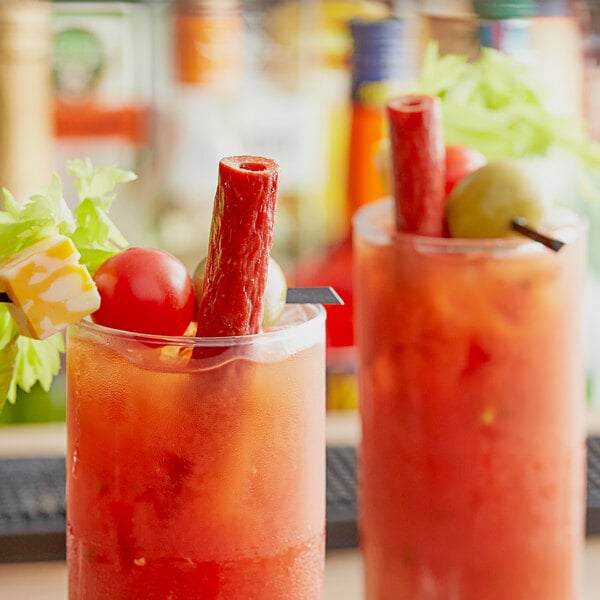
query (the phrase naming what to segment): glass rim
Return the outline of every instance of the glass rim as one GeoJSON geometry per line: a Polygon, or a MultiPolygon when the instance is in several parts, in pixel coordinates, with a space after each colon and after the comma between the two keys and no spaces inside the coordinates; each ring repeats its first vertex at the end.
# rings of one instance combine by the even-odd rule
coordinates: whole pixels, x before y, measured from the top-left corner
{"type": "MultiPolygon", "coordinates": [[[[415,245],[430,252],[443,252],[457,254],[471,254],[475,252],[500,253],[530,253],[548,250],[540,243],[518,234],[503,238],[459,238],[426,236],[417,234],[397,231],[388,227],[386,222],[384,228],[384,219],[394,214],[394,201],[392,197],[386,197],[362,206],[354,214],[352,220],[354,232],[373,245],[392,245],[401,241],[415,245]]],[[[558,215],[563,220],[546,224],[543,229],[546,234],[555,235],[567,244],[575,242],[588,228],[588,220],[574,209],[559,206],[552,209],[553,222],[558,215]],[[570,235],[558,235],[570,233],[570,235]]]]}
{"type": "Polygon", "coordinates": [[[274,326],[258,333],[244,335],[212,337],[188,336],[184,335],[174,336],[133,332],[109,327],[95,323],[88,317],[77,322],[69,327],[95,334],[137,343],[146,343],[154,345],[188,347],[232,347],[281,342],[297,334],[299,330],[310,328],[316,323],[325,322],[326,311],[322,304],[298,304],[293,306],[299,307],[308,312],[305,320],[286,325],[274,326]]]}

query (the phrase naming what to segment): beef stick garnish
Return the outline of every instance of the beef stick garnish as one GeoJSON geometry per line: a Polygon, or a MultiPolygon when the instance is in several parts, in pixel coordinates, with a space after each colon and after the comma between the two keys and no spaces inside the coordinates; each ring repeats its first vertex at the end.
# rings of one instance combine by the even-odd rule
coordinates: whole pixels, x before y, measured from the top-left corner
{"type": "Polygon", "coordinates": [[[439,97],[423,95],[405,95],[390,100],[387,105],[387,110],[390,134],[393,181],[393,188],[396,210],[396,224],[398,231],[430,236],[443,236],[445,228],[444,206],[445,196],[445,151],[442,127],[441,107],[439,97]]]}
{"type": "Polygon", "coordinates": [[[205,275],[198,307],[198,336],[215,337],[254,334],[260,332],[269,257],[273,245],[275,217],[278,189],[279,168],[276,162],[270,159],[252,156],[235,156],[222,159],[219,163],[219,176],[214,202],[205,275]]]}

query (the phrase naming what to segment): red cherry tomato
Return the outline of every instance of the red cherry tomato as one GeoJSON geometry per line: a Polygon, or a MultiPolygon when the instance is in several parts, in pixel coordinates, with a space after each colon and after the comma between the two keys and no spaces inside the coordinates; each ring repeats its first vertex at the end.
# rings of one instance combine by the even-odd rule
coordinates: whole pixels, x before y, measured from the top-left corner
{"type": "Polygon", "coordinates": [[[184,265],[176,257],[160,249],[144,247],[132,247],[106,260],[97,270],[94,277],[101,299],[100,307],[92,316],[93,321],[105,326],[128,331],[161,335],[182,335],[194,317],[196,307],[193,282],[184,265]]]}
{"type": "Polygon", "coordinates": [[[446,145],[446,176],[445,191],[447,196],[456,184],[464,177],[473,171],[486,164],[487,160],[485,156],[477,150],[466,146],[454,145],[446,145]]]}

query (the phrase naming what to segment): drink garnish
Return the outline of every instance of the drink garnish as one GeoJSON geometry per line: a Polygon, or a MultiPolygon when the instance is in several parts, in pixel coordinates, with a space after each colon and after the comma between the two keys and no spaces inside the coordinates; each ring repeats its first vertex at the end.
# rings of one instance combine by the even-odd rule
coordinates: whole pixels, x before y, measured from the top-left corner
{"type": "Polygon", "coordinates": [[[440,99],[434,96],[418,95],[404,95],[388,101],[387,107],[390,135],[393,179],[393,190],[396,208],[396,226],[399,231],[431,236],[442,236],[444,232],[445,170],[445,154],[441,118],[440,99]]]}
{"type": "Polygon", "coordinates": [[[18,387],[28,392],[38,382],[46,392],[61,367],[60,355],[64,350],[64,340],[61,332],[52,334],[52,329],[61,330],[70,319],[92,312],[95,305],[93,288],[89,286],[88,278],[104,260],[125,248],[129,244],[108,217],[116,184],[135,180],[135,174],[112,166],[96,167],[88,160],[68,161],[67,171],[74,179],[79,197],[78,205],[72,212],[63,196],[61,179],[53,174],[47,190],[24,201],[17,200],[7,190],[3,190],[3,205],[0,211],[0,262],[3,266],[3,287],[0,297],[0,410],[6,400],[14,403],[18,387]],[[29,269],[39,278],[43,274],[38,263],[44,262],[48,284],[54,280],[54,285],[46,288],[46,295],[34,283],[27,289],[22,274],[18,274],[19,258],[27,260],[29,269]],[[42,312],[27,313],[29,300],[43,305],[51,324],[42,325],[43,317],[42,312]],[[47,303],[61,294],[65,305],[59,309],[47,303]],[[72,310],[81,301],[78,312],[64,310],[70,302],[72,310]],[[67,279],[56,279],[61,272],[68,275],[67,279]],[[31,334],[45,339],[32,339],[31,334]],[[57,310],[63,314],[58,320],[57,310]]]}
{"type": "Polygon", "coordinates": [[[260,332],[264,306],[264,293],[266,285],[270,252],[273,244],[276,205],[277,201],[279,170],[277,163],[270,159],[252,156],[234,156],[222,159],[219,163],[219,175],[213,208],[213,212],[202,292],[198,302],[198,328],[197,335],[209,337],[254,334],[260,332]]]}
{"type": "MultiPolygon", "coordinates": [[[[283,312],[286,302],[287,280],[284,272],[280,265],[273,257],[269,257],[267,279],[264,292],[263,313],[261,324],[263,328],[268,327],[275,324],[283,312]]],[[[206,266],[206,256],[198,264],[193,275],[193,279],[197,298],[201,298],[206,266]]]]}
{"type": "Polygon", "coordinates": [[[5,191],[4,211],[0,211],[0,377],[0,398],[14,402],[17,386],[27,391],[38,381],[46,391],[60,368],[60,353],[64,351],[64,341],[60,333],[68,325],[90,314],[95,322],[124,330],[165,335],[232,336],[259,333],[266,317],[269,326],[277,320],[286,302],[341,303],[339,297],[331,289],[311,290],[292,289],[289,295],[283,271],[270,256],[273,241],[279,170],[274,160],[252,156],[235,156],[220,160],[208,255],[197,295],[191,278],[176,258],[161,250],[150,248],[132,248],[108,217],[115,185],[135,179],[134,173],[111,167],[94,168],[90,161],[70,161],[67,167],[79,192],[79,205],[71,212],[64,200],[60,179],[55,175],[48,190],[21,204],[5,191]],[[179,286],[172,278],[174,268],[181,274],[179,286]],[[266,293],[269,272],[271,276],[271,294],[266,293]],[[133,266],[134,257],[149,264],[133,266]]]}
{"type": "Polygon", "coordinates": [[[441,55],[437,43],[431,42],[427,47],[419,74],[412,91],[418,94],[430,94],[440,98],[443,116],[444,138],[447,144],[457,144],[469,146],[482,152],[489,161],[507,158],[530,158],[534,156],[548,156],[551,151],[560,151],[576,159],[585,167],[596,170],[600,168],[600,144],[589,136],[584,119],[554,114],[546,106],[543,86],[539,85],[539,74],[531,64],[520,61],[513,56],[491,48],[482,48],[480,57],[473,62],[465,55],[447,54],[441,55]]]}
{"type": "Polygon", "coordinates": [[[37,241],[27,246],[0,263],[0,289],[4,289],[11,300],[8,309],[20,333],[28,337],[41,340],[61,331],[71,324],[90,314],[100,306],[100,297],[93,280],[86,267],[78,263],[80,256],[71,239],[63,235],[57,234],[37,241]]]}
{"type": "Polygon", "coordinates": [[[94,323],[119,330],[161,336],[180,336],[191,330],[190,326],[194,320],[196,305],[193,281],[182,261],[163,249],[141,246],[133,246],[111,257],[99,266],[93,276],[101,301],[99,309],[90,315],[94,323]]]}
{"type": "Polygon", "coordinates": [[[510,220],[519,217],[527,220],[529,227],[536,228],[542,224],[548,203],[548,194],[539,174],[523,159],[505,159],[490,162],[469,174],[458,182],[449,195],[446,202],[446,213],[450,235],[459,238],[501,238],[516,235],[510,220]]]}
{"type": "MultiPolygon", "coordinates": [[[[322,286],[320,287],[288,287],[286,290],[285,303],[290,304],[307,303],[311,304],[314,303],[328,305],[343,305],[344,301],[335,290],[332,286],[322,286]]],[[[563,243],[543,235],[535,232],[536,237],[543,238],[551,241],[554,250],[557,243],[561,248],[563,243]]],[[[8,303],[12,302],[8,294],[0,291],[0,303],[8,303]]],[[[515,222],[514,227],[525,228],[525,226],[520,219],[519,223],[515,222]]],[[[269,325],[275,321],[269,320],[269,325]]]]}
{"type": "Polygon", "coordinates": [[[395,98],[388,102],[391,146],[391,159],[394,175],[394,194],[396,213],[396,226],[398,231],[431,236],[448,236],[456,238],[489,239],[502,238],[517,234],[524,235],[556,252],[565,244],[538,231],[546,213],[547,195],[539,176],[525,160],[511,159],[496,160],[477,165],[454,183],[448,194],[445,188],[446,182],[445,163],[443,140],[443,124],[439,110],[440,98],[433,96],[411,94],[395,98]]]}
{"type": "Polygon", "coordinates": [[[459,181],[450,193],[446,203],[446,211],[449,232],[452,237],[473,238],[502,238],[517,234],[523,235],[541,244],[554,251],[560,250],[564,243],[543,233],[539,228],[542,224],[548,203],[545,190],[539,176],[525,160],[505,159],[490,162],[469,174],[459,181]]]}

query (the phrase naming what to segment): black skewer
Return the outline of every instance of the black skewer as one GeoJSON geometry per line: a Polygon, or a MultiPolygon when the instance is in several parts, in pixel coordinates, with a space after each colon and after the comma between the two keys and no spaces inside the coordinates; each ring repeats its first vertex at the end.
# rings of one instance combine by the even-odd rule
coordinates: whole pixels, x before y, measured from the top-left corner
{"type": "Polygon", "coordinates": [[[338,305],[342,305],[345,303],[332,287],[303,287],[301,288],[288,288],[286,299],[286,303],[297,303],[338,305]]]}
{"type": "Polygon", "coordinates": [[[557,252],[564,246],[564,242],[545,235],[527,225],[526,219],[518,217],[511,220],[511,225],[514,230],[530,238],[531,239],[540,243],[552,250],[557,252]]]}
{"type": "MultiPolygon", "coordinates": [[[[305,303],[332,304],[342,305],[344,302],[333,288],[329,287],[309,287],[305,288],[288,288],[286,300],[287,303],[305,303]]],[[[8,303],[12,302],[10,298],[6,292],[0,292],[0,303],[8,303]]]]}

